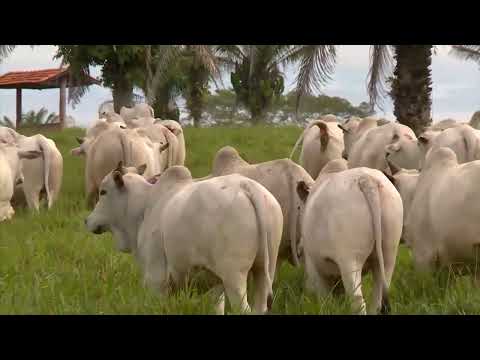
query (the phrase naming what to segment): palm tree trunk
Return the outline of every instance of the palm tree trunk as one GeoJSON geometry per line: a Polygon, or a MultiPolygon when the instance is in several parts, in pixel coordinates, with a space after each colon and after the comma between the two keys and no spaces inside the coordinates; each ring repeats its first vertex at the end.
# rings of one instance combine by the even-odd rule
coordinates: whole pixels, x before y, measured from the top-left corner
{"type": "Polygon", "coordinates": [[[120,110],[122,106],[131,107],[133,104],[133,84],[129,81],[124,78],[125,77],[119,76],[114,82],[112,90],[112,94],[114,105],[114,109],[116,113],[120,113],[120,110]]]}
{"type": "Polygon", "coordinates": [[[395,52],[396,66],[394,72],[394,77],[392,83],[392,89],[390,94],[394,103],[394,114],[399,122],[410,127],[418,136],[431,122],[431,86],[432,82],[431,77],[432,45],[396,45],[395,52]]]}

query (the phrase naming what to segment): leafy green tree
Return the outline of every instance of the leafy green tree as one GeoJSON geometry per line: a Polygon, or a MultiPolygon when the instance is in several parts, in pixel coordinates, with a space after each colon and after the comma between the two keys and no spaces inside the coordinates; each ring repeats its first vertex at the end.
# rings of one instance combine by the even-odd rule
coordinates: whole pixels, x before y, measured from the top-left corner
{"type": "Polygon", "coordinates": [[[53,123],[53,120],[57,117],[57,113],[52,113],[48,114],[48,110],[46,108],[42,107],[37,113],[33,110],[26,112],[28,113],[22,114],[22,119],[21,124],[25,126],[36,126],[40,125],[53,123]]]}
{"type": "MultiPolygon", "coordinates": [[[[63,63],[69,65],[76,80],[90,73],[90,66],[100,66],[101,68],[103,85],[112,89],[112,93],[115,111],[119,113],[121,106],[132,106],[134,97],[134,85],[140,78],[144,76],[145,70],[144,62],[145,56],[145,45],[58,45],[58,50],[55,56],[56,59],[61,58],[63,63]]],[[[77,87],[78,92],[72,96],[74,103],[78,102],[79,98],[85,93],[86,87],[77,87]]]]}
{"type": "MultiPolygon", "coordinates": [[[[56,113],[51,113],[49,114],[46,108],[42,107],[38,112],[31,110],[26,113],[22,114],[21,125],[24,126],[36,126],[45,124],[49,124],[53,123],[56,118],[58,117],[56,113]]],[[[15,124],[8,116],[3,116],[3,118],[0,122],[0,126],[6,126],[11,128],[15,128],[15,124]]]]}
{"type": "Polygon", "coordinates": [[[209,82],[216,79],[220,74],[216,57],[216,46],[208,45],[160,45],[156,46],[146,45],[145,53],[146,77],[140,81],[139,85],[144,91],[148,103],[152,105],[157,115],[164,118],[179,118],[179,111],[175,99],[181,95],[185,98],[187,107],[196,125],[198,125],[205,106],[205,102],[209,92],[209,82]]]}
{"type": "Polygon", "coordinates": [[[220,45],[218,49],[220,61],[232,70],[231,75],[231,81],[239,103],[245,106],[250,112],[252,121],[257,122],[262,119],[266,111],[272,107],[284,91],[284,75],[279,69],[289,64],[299,63],[299,68],[296,80],[296,107],[298,108],[301,98],[306,95],[310,95],[313,91],[329,80],[334,67],[336,56],[335,46],[327,45],[220,45]]]}

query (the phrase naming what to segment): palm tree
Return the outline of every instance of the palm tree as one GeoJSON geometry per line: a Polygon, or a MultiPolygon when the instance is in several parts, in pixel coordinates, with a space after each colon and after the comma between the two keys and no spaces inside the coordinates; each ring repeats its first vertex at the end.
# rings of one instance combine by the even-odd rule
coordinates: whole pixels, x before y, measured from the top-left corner
{"type": "Polygon", "coordinates": [[[0,63],[9,56],[11,52],[15,49],[16,45],[0,45],[0,63]]]}
{"type": "Polygon", "coordinates": [[[336,60],[336,50],[334,45],[220,45],[219,49],[221,62],[228,68],[232,70],[231,79],[239,103],[243,104],[250,112],[252,120],[256,122],[260,120],[276,98],[284,92],[284,75],[279,69],[289,64],[299,63],[299,68],[296,79],[296,87],[297,101],[296,106],[297,112],[302,96],[311,94],[331,78],[336,60]]]}
{"type": "Polygon", "coordinates": [[[22,115],[22,125],[27,126],[36,126],[40,125],[53,123],[54,120],[58,117],[56,113],[52,113],[48,114],[48,110],[46,108],[42,107],[37,113],[33,110],[32,110],[22,115]]]}
{"type": "Polygon", "coordinates": [[[216,46],[208,45],[165,45],[155,46],[147,45],[145,51],[146,77],[140,85],[146,95],[147,101],[155,110],[160,117],[166,116],[170,118],[174,115],[178,120],[179,112],[174,99],[182,94],[185,99],[187,107],[194,121],[195,126],[198,126],[205,104],[208,93],[208,86],[210,82],[220,78],[220,72],[217,60],[217,51],[216,46]]]}
{"type": "Polygon", "coordinates": [[[467,60],[471,60],[480,64],[480,45],[453,45],[451,50],[450,53],[460,58],[461,59],[467,60]]]}
{"type": "Polygon", "coordinates": [[[0,120],[0,126],[2,126],[12,128],[14,129],[15,127],[15,122],[14,122],[9,118],[7,116],[3,116],[3,118],[4,119],[0,120]]]}
{"type": "Polygon", "coordinates": [[[434,49],[432,45],[373,45],[371,49],[371,60],[368,78],[368,90],[371,104],[381,108],[380,98],[386,94],[385,85],[389,77],[391,89],[389,93],[394,103],[394,114],[399,122],[412,128],[417,135],[427,126],[431,123],[431,98],[432,84],[430,67],[434,49]],[[388,76],[394,62],[393,76],[388,76]]]}

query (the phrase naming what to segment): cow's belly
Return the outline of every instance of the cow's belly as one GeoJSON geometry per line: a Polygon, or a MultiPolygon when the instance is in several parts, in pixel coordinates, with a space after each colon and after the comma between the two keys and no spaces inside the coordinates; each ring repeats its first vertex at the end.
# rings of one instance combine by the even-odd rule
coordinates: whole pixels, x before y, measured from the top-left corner
{"type": "Polygon", "coordinates": [[[195,266],[201,266],[215,272],[221,268],[229,267],[236,268],[250,267],[256,255],[258,248],[258,234],[257,223],[254,210],[246,196],[240,193],[241,201],[236,200],[235,204],[220,202],[215,200],[195,202],[195,206],[190,206],[187,200],[181,200],[171,207],[171,211],[166,218],[165,235],[167,262],[180,271],[186,271],[195,266]]]}

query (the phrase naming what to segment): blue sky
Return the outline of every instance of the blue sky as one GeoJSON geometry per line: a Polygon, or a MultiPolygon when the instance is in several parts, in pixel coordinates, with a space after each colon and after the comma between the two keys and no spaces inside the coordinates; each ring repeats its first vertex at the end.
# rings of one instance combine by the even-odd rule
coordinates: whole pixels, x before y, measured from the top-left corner
{"type": "MultiPolygon", "coordinates": [[[[433,87],[433,116],[435,121],[450,117],[463,121],[468,121],[473,113],[480,109],[480,67],[474,63],[462,61],[448,54],[449,46],[439,46],[437,55],[433,57],[432,65],[433,87]]],[[[321,91],[330,96],[339,96],[347,99],[355,105],[368,99],[366,91],[366,79],[369,63],[369,45],[345,45],[339,47],[336,70],[332,81],[321,91]]],[[[38,46],[32,49],[28,46],[19,46],[0,66],[0,75],[10,71],[50,68],[59,67],[59,61],[52,59],[56,48],[52,46],[38,46]]],[[[111,98],[111,90],[98,86],[92,86],[79,105],[74,109],[69,105],[66,112],[75,118],[78,125],[88,125],[97,118],[96,112],[100,103],[111,98]]],[[[51,90],[23,90],[23,111],[37,110],[44,106],[51,112],[58,112],[58,89],[51,90]]],[[[15,90],[0,90],[0,116],[6,115],[13,119],[15,115],[15,90]]],[[[291,88],[295,79],[295,69],[291,67],[285,70],[287,88],[291,88]]],[[[385,104],[385,113],[377,113],[393,120],[391,102],[387,100],[385,104]]],[[[97,76],[101,75],[98,68],[93,68],[92,75],[97,76]]],[[[228,88],[231,84],[227,80],[223,82],[228,88]]]]}

